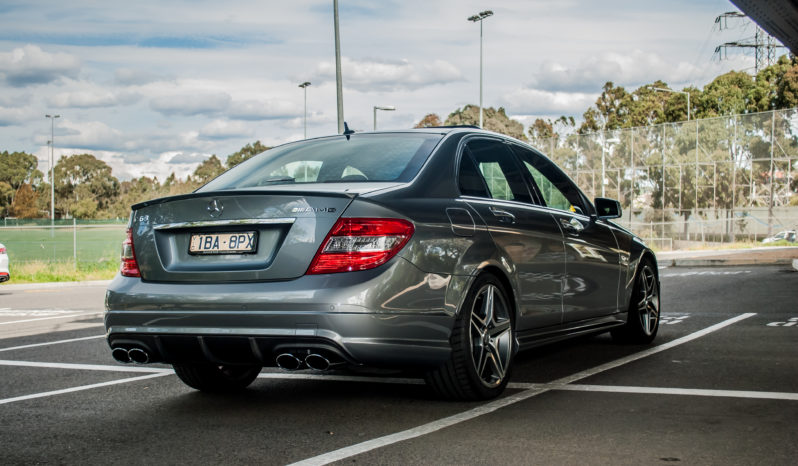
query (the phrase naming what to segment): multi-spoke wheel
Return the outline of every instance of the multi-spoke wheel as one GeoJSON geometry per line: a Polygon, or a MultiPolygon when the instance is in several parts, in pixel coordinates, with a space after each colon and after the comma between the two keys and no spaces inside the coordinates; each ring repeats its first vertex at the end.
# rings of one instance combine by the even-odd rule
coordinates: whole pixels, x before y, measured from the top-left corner
{"type": "Polygon", "coordinates": [[[630,302],[627,321],[626,325],[613,330],[612,335],[617,341],[635,343],[650,343],[655,337],[659,328],[660,316],[660,301],[658,279],[653,267],[648,261],[641,263],[636,277],[632,296],[630,302]]]}
{"type": "Polygon", "coordinates": [[[513,317],[504,287],[496,277],[490,274],[485,274],[477,278],[466,297],[463,307],[455,323],[451,338],[452,348],[452,356],[445,365],[427,374],[427,382],[442,396],[455,399],[476,400],[493,398],[502,392],[508,380],[514,348],[513,317]]]}
{"type": "Polygon", "coordinates": [[[261,371],[261,366],[221,366],[209,364],[173,364],[173,368],[180,379],[187,385],[198,390],[213,392],[222,392],[238,390],[245,388],[251,384],[261,371]]]}

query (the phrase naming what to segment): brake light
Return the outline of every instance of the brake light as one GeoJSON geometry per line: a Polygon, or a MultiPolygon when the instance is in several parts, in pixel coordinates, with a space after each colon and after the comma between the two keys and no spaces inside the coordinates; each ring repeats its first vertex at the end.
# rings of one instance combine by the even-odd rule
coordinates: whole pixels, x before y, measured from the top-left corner
{"type": "Polygon", "coordinates": [[[120,271],[121,275],[129,277],[139,277],[141,276],[137,262],[133,245],[132,234],[132,230],[127,228],[127,235],[122,244],[121,266],[120,271]]]}
{"type": "Polygon", "coordinates": [[[4,247],[0,247],[0,254],[5,254],[6,252],[6,248],[4,247]]]}
{"type": "Polygon", "coordinates": [[[336,223],[316,254],[307,273],[312,274],[320,274],[367,270],[383,264],[396,255],[409,240],[415,230],[413,224],[406,220],[389,218],[340,218],[336,223]]]}

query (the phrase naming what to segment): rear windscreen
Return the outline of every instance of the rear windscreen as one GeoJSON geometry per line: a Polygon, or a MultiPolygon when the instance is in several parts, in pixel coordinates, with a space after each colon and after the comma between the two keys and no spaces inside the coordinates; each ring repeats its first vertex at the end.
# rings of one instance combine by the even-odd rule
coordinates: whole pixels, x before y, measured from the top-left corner
{"type": "Polygon", "coordinates": [[[426,133],[388,133],[382,134],[357,134],[309,140],[285,145],[266,151],[240,164],[203,186],[199,191],[209,191],[267,186],[278,184],[395,181],[402,182],[409,181],[415,176],[443,135],[426,133]]]}

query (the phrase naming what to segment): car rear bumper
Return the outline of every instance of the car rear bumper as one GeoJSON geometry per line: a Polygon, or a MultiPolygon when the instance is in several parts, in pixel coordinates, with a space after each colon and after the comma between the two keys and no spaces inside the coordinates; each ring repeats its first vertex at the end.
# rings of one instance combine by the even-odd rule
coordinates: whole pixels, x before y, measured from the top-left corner
{"type": "Polygon", "coordinates": [[[396,258],[384,267],[368,271],[339,274],[306,276],[294,280],[279,282],[204,284],[148,283],[137,278],[117,277],[107,290],[105,322],[109,345],[113,348],[142,348],[149,354],[149,362],[183,363],[188,362],[210,362],[218,364],[255,364],[274,367],[276,356],[283,353],[304,354],[316,350],[348,364],[376,367],[437,367],[448,359],[450,352],[449,338],[454,319],[452,306],[446,304],[448,277],[424,273],[402,258],[396,258]]]}

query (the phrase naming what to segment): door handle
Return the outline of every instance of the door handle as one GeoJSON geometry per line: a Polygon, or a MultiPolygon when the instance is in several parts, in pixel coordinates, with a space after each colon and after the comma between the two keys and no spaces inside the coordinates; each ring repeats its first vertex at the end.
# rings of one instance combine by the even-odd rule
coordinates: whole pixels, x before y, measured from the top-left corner
{"type": "Polygon", "coordinates": [[[560,222],[564,228],[573,232],[579,233],[585,229],[584,225],[578,220],[574,218],[570,218],[570,220],[560,219],[560,222]]]}
{"type": "Polygon", "coordinates": [[[500,222],[507,223],[515,223],[516,219],[515,215],[505,210],[494,207],[489,207],[489,209],[494,216],[497,217],[500,222]]]}

